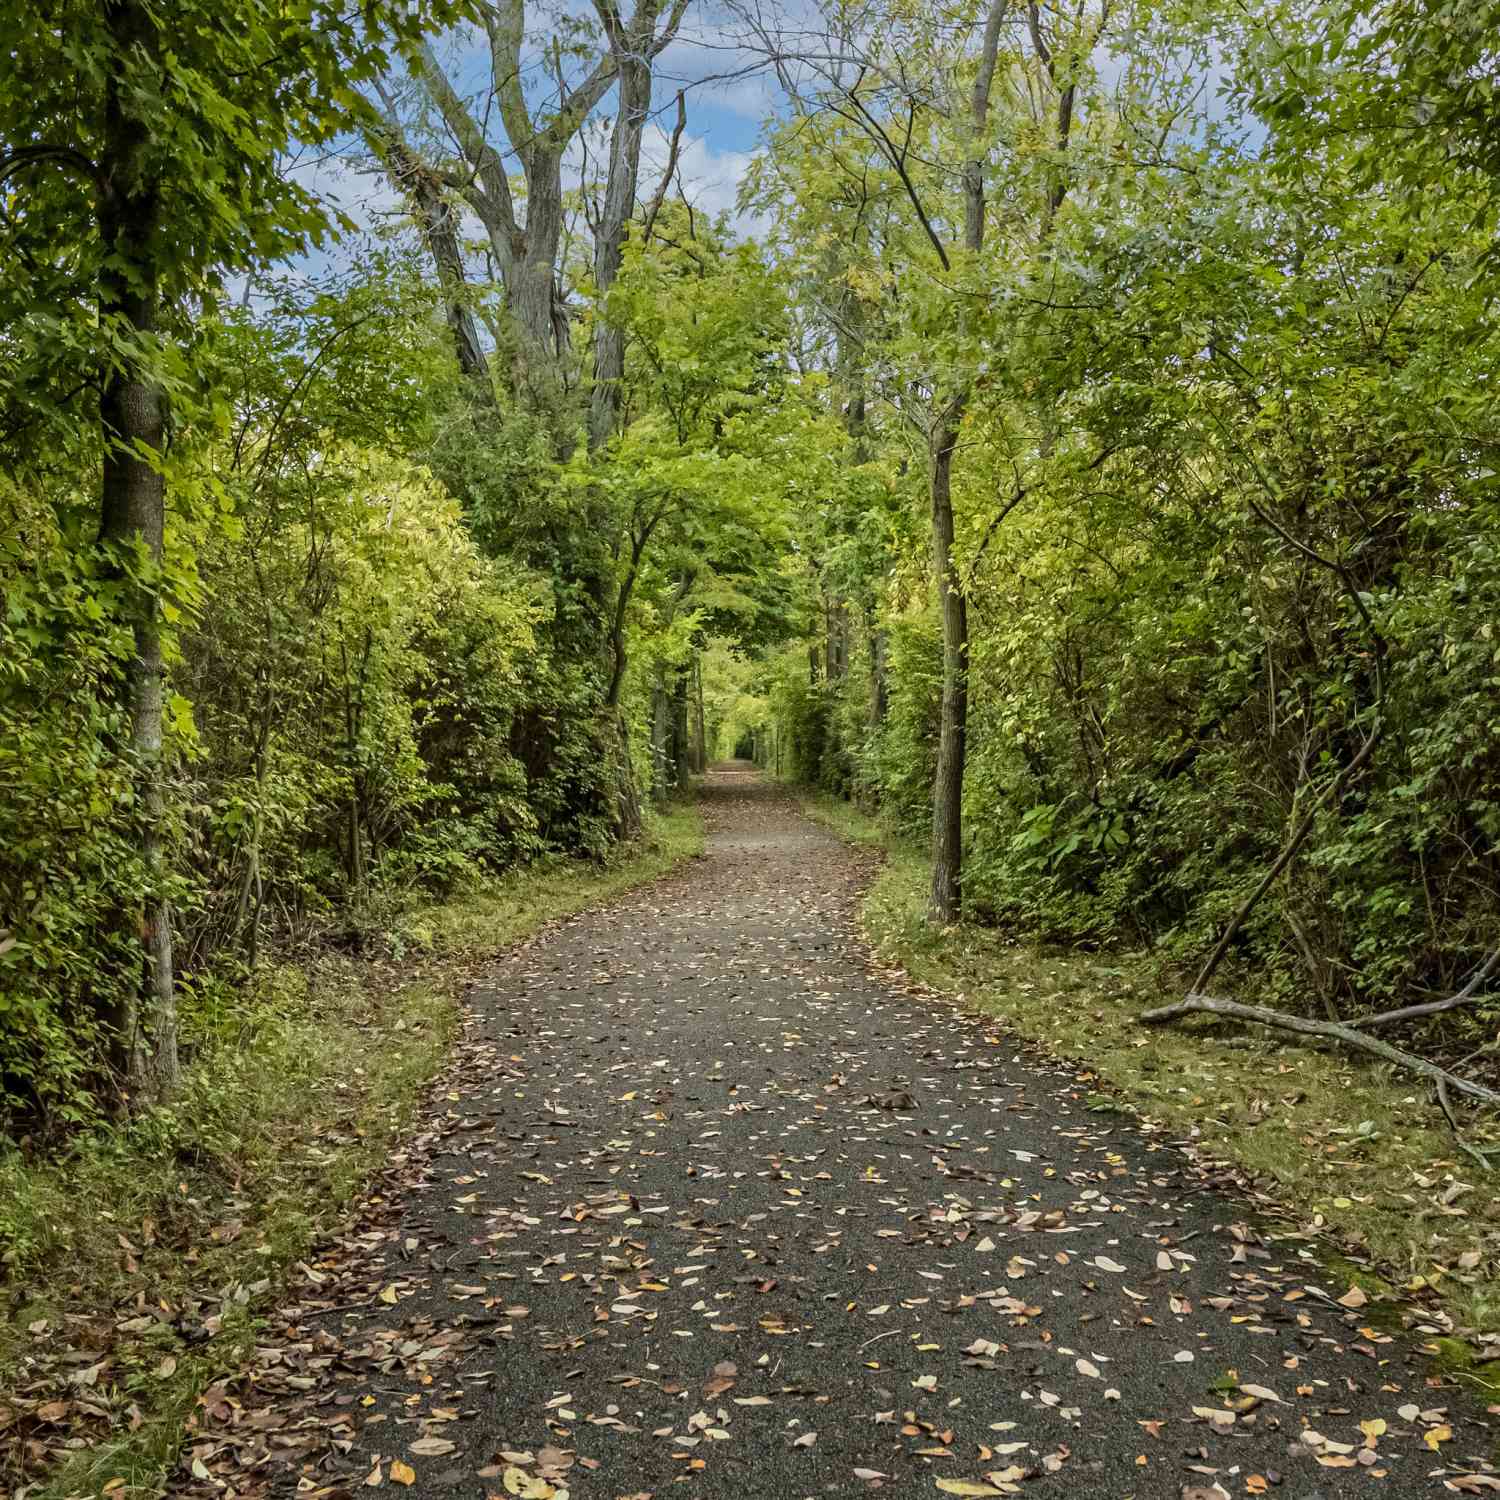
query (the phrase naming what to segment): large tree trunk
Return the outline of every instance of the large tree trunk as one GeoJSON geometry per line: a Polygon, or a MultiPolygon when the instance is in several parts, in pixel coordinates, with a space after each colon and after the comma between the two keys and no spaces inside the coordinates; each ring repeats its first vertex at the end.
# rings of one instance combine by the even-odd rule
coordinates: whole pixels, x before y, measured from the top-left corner
{"type": "Polygon", "coordinates": [[[540,357],[542,370],[552,371],[568,347],[565,318],[560,322],[556,267],[563,225],[561,166],[565,146],[548,143],[535,143],[521,154],[527,165],[526,246],[506,287],[506,303],[534,360],[540,357]]]}
{"type": "MultiPolygon", "coordinates": [[[[126,977],[113,1021],[113,1059],[127,1103],[134,1108],[167,1097],[178,1082],[178,1063],[171,916],[166,893],[165,808],[162,711],[164,674],[159,571],[163,559],[165,482],[161,467],[167,412],[165,392],[138,363],[128,358],[109,368],[101,390],[100,413],[104,440],[100,540],[124,553],[143,547],[150,564],[144,578],[134,565],[120,569],[120,606],[133,634],[133,653],[126,670],[125,695],[144,880],[141,904],[129,917],[128,945],[138,953],[138,968],[126,977]]],[[[134,93],[112,78],[108,86],[100,160],[99,230],[105,253],[99,279],[100,319],[149,339],[157,330],[159,298],[155,243],[164,207],[146,164],[149,124],[134,114],[134,93]]],[[[136,51],[155,56],[160,41],[151,13],[137,0],[113,0],[104,7],[118,58],[136,51]]]]}
{"type": "MultiPolygon", "coordinates": [[[[965,770],[968,697],[968,635],[966,599],[953,563],[952,463],[969,394],[967,381],[955,390],[932,428],[929,473],[933,560],[943,633],[943,678],[939,746],[933,794],[933,875],[929,911],[932,920],[947,924],[961,915],[962,840],[962,795],[965,770]]],[[[998,55],[999,32],[1008,8],[1008,0],[991,0],[970,103],[971,154],[963,169],[965,208],[964,250],[976,257],[983,247],[986,225],[984,170],[987,122],[998,55]]]]}
{"type": "Polygon", "coordinates": [[[932,848],[933,870],[928,913],[932,920],[946,924],[955,921],[961,913],[962,835],[962,798],[965,767],[968,696],[968,627],[965,595],[954,573],[952,557],[954,530],[951,489],[953,453],[960,429],[961,407],[952,404],[935,431],[930,467],[930,489],[933,561],[942,620],[943,678],[939,726],[939,742],[933,794],[932,848]]]}

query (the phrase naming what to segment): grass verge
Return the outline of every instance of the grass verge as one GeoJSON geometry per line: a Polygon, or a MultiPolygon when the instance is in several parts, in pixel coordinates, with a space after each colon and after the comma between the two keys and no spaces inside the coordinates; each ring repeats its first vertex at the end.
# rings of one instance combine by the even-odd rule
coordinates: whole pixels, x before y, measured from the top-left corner
{"type": "MultiPolygon", "coordinates": [[[[1101,1111],[1121,1106],[1170,1125],[1200,1153],[1243,1173],[1261,1206],[1282,1223],[1342,1248],[1344,1270],[1369,1288],[1401,1289],[1445,1364],[1465,1366],[1493,1400],[1500,1396],[1500,1362],[1473,1367],[1467,1341],[1500,1328],[1500,1178],[1462,1154],[1428,1090],[1412,1077],[1328,1047],[1293,1042],[1266,1030],[1205,1018],[1174,1027],[1147,1030],[1136,1021],[1141,1011],[1172,998],[1144,958],[1132,955],[1059,953],[1017,943],[1000,931],[970,926],[934,930],[924,919],[930,865],[923,851],[890,837],[878,822],[837,800],[809,797],[805,810],[851,843],[880,846],[887,857],[862,906],[863,923],[873,944],[920,981],[1004,1022],[1010,1029],[1054,1055],[1077,1061],[1101,1111]]],[[[1476,1114],[1469,1123],[1477,1144],[1498,1135],[1496,1121],[1476,1114]]]]}
{"type": "Polygon", "coordinates": [[[106,1494],[123,1499],[159,1494],[179,1452],[185,1418],[208,1383],[246,1361],[262,1311],[273,1304],[285,1275],[329,1231],[416,1116],[426,1089],[446,1057],[460,1017],[459,988],[500,950],[545,925],[660,876],[703,849],[698,813],[684,807],[653,819],[646,838],[607,867],[561,860],[529,868],[449,902],[409,911],[390,927],[378,958],[323,954],[312,963],[269,968],[199,1021],[196,1052],[174,1104],[126,1128],[77,1139],[63,1156],[32,1160],[13,1150],[0,1159],[0,1489],[39,1500],[106,1494]]]}

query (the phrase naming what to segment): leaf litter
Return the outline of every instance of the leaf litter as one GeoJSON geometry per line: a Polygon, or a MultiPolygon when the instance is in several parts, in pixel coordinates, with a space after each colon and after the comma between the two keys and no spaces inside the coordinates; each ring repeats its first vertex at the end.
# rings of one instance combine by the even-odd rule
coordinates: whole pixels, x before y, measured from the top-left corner
{"type": "MultiPolygon", "coordinates": [[[[1202,1166],[1151,1127],[1092,1112],[1089,1076],[1027,1055],[990,1020],[962,1014],[867,953],[852,920],[867,864],[801,815],[784,793],[742,774],[710,774],[704,793],[711,845],[692,869],[521,945],[472,994],[465,1038],[418,1134],[371,1187],[346,1231],[321,1248],[258,1337],[255,1363],[212,1384],[191,1414],[175,1494],[346,1500],[362,1488],[562,1500],[587,1495],[653,1500],[668,1494],[795,1496],[892,1488],[974,1496],[1029,1493],[1054,1486],[1092,1495],[1351,1494],[1494,1491],[1492,1417],[1427,1373],[1413,1341],[1372,1328],[1367,1303],[1324,1273],[1304,1240],[1263,1235],[1202,1166]]],[[[3,1421],[24,1436],[57,1414],[52,1391],[3,1421]]],[[[95,1400],[86,1365],[71,1399],[95,1400]]]]}

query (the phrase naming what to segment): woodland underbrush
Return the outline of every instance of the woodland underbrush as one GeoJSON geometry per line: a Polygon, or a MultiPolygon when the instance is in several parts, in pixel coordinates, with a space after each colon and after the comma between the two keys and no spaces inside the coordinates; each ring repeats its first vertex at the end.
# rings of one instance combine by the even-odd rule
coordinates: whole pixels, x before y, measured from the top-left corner
{"type": "Polygon", "coordinates": [[[0,1157],[0,1371],[0,1488],[41,1482],[32,1496],[112,1493],[152,1485],[175,1459],[185,1417],[203,1386],[244,1360],[265,1306],[411,1128],[459,1030],[462,988],[504,948],[556,920],[659,876],[702,849],[701,825],[695,811],[683,806],[649,818],[645,836],[606,863],[555,858],[475,885],[443,902],[394,912],[358,955],[329,944],[264,964],[187,1036],[192,1056],[174,1101],[123,1126],[80,1132],[61,1154],[10,1149],[0,1157]]]}
{"type": "MultiPolygon", "coordinates": [[[[930,868],[922,848],[840,799],[813,795],[805,804],[812,815],[850,841],[878,846],[886,856],[861,910],[871,944],[925,984],[988,1016],[1051,1056],[1073,1062],[1091,1110],[1135,1114],[1188,1144],[1200,1161],[1220,1164],[1280,1235],[1304,1236],[1376,1296],[1397,1292],[1435,1356],[1468,1369],[1485,1388],[1500,1392],[1500,1364],[1483,1361],[1500,1329],[1500,1202],[1495,1177],[1463,1152],[1430,1090],[1417,1079],[1340,1051],[1205,1018],[1181,1029],[1146,1029],[1140,1013],[1180,994],[1180,977],[1151,954],[1126,949],[1087,951],[1018,940],[1004,929],[971,923],[936,930],[925,920],[930,868]]],[[[1500,1143],[1500,1119],[1464,1110],[1467,1138],[1478,1145],[1500,1143]]]]}

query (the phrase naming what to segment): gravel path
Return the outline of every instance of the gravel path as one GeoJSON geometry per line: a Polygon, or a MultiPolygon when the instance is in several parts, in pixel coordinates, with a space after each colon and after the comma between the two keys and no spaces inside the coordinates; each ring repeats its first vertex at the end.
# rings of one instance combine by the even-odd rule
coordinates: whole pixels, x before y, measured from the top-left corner
{"type": "Polygon", "coordinates": [[[1120,1115],[1091,1113],[1070,1070],[1041,1067],[1001,1034],[871,965],[851,925],[862,862],[743,767],[710,774],[702,800],[712,835],[703,860],[608,909],[573,919],[516,951],[472,997],[475,1019],[430,1124],[279,1313],[253,1374],[209,1392],[182,1490],[322,1494],[383,1486],[418,1496],[798,1498],[862,1493],[1145,1497],[1411,1495],[1489,1483],[1493,1419],[1453,1390],[1428,1382],[1406,1339],[1372,1327],[1374,1309],[1339,1305],[1348,1289],[1290,1248],[1261,1245],[1239,1204],[1204,1185],[1186,1157],[1120,1115]]]}

